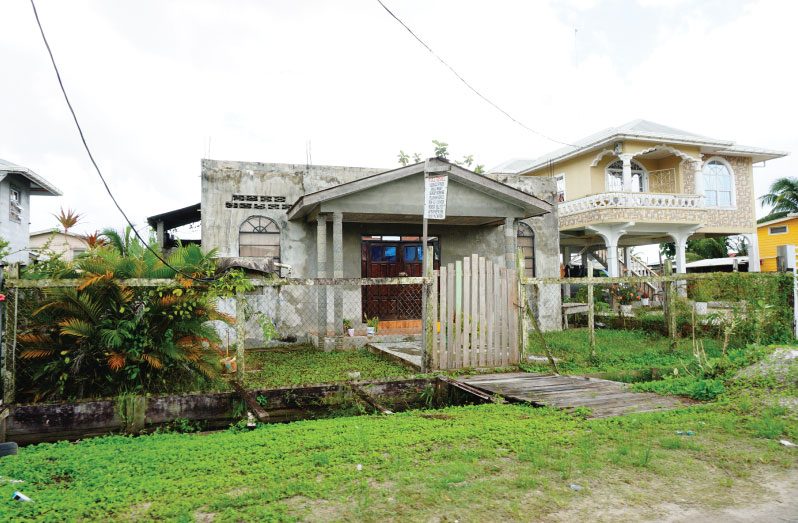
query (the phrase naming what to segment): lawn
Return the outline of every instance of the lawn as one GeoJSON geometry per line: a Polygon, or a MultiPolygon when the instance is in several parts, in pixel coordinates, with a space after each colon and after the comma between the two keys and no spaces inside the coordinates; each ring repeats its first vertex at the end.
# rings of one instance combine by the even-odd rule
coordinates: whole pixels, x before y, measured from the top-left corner
{"type": "Polygon", "coordinates": [[[754,498],[766,491],[762,478],[779,478],[796,470],[798,452],[778,445],[769,424],[777,423],[779,436],[798,437],[798,423],[783,416],[766,424],[755,410],[745,412],[735,405],[700,406],[675,412],[644,414],[601,420],[586,420],[557,411],[520,405],[495,404],[379,416],[364,416],[263,426],[251,432],[228,431],[211,434],[160,434],[137,437],[110,436],[73,443],[44,444],[21,449],[19,456],[0,458],[0,521],[89,520],[261,521],[286,520],[440,521],[535,520],[567,509],[587,518],[597,502],[639,507],[634,514],[654,516],[663,502],[721,505],[754,498]],[[33,499],[33,504],[10,501],[11,493],[18,489],[33,499]],[[685,430],[695,431],[695,436],[676,435],[685,430]]]}
{"type": "Polygon", "coordinates": [[[339,382],[351,380],[350,373],[360,372],[359,380],[374,380],[408,376],[414,374],[408,368],[371,353],[366,350],[324,352],[309,346],[269,349],[261,351],[248,351],[246,358],[246,372],[245,384],[247,388],[269,388],[339,382]]]}

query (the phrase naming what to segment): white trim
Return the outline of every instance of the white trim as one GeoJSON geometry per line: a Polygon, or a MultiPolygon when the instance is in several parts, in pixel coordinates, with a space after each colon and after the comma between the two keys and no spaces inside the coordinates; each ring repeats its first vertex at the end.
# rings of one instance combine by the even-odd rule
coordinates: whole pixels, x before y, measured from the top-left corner
{"type": "MultiPolygon", "coordinates": [[[[736,189],[736,174],[730,163],[724,158],[720,156],[713,156],[702,162],[700,171],[702,195],[704,198],[704,207],[713,208],[724,210],[737,210],[736,189]],[[704,182],[704,170],[713,160],[722,164],[728,169],[731,178],[730,189],[731,194],[730,197],[731,206],[711,205],[707,204],[707,200],[705,195],[706,189],[706,185],[704,182]]],[[[698,180],[696,180],[696,185],[698,185],[698,180]]]]}
{"type": "Polygon", "coordinates": [[[768,234],[771,235],[780,235],[787,234],[789,233],[789,229],[788,225],[776,225],[774,226],[768,226],[768,234]],[[774,227],[775,228],[783,228],[781,227],[785,228],[783,232],[773,232],[774,227]]]}
{"type": "Polygon", "coordinates": [[[633,158],[646,154],[653,152],[660,151],[665,151],[671,153],[671,154],[680,158],[684,161],[699,161],[699,158],[695,158],[685,153],[677,148],[667,145],[663,143],[643,150],[639,152],[633,154],[633,158]]]}

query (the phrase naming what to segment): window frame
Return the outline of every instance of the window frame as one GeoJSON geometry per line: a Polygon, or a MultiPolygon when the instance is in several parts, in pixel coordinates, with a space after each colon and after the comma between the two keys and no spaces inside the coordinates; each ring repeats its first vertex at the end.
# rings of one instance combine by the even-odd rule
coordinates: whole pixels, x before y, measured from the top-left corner
{"type": "Polygon", "coordinates": [[[264,215],[251,215],[244,220],[239,227],[238,234],[238,256],[244,258],[269,258],[280,264],[282,252],[282,230],[276,220],[264,215]],[[277,256],[255,256],[242,254],[242,233],[247,234],[259,234],[277,236],[277,244],[247,244],[243,247],[268,247],[277,245],[277,256]],[[250,221],[257,218],[258,222],[257,225],[250,221]],[[254,230],[243,230],[248,225],[254,230]],[[261,222],[264,220],[268,222],[264,227],[261,222]],[[272,226],[277,231],[269,231],[272,226]]]}
{"type": "MultiPolygon", "coordinates": [[[[604,169],[605,175],[605,192],[625,192],[622,184],[623,180],[622,167],[621,170],[621,187],[612,190],[610,181],[614,177],[610,172],[611,168],[616,171],[616,168],[610,167],[619,162],[622,164],[623,160],[617,157],[608,162],[604,169]]],[[[629,192],[644,193],[648,192],[648,170],[639,162],[633,159],[630,160],[632,167],[633,178],[636,171],[641,173],[641,182],[639,191],[631,191],[629,192]]]]}
{"type": "Polygon", "coordinates": [[[789,229],[787,225],[777,225],[775,226],[768,226],[768,234],[771,235],[782,235],[787,234],[789,233],[789,229]],[[772,230],[777,229],[781,229],[781,228],[785,229],[781,232],[775,232],[772,230]]]}
{"type": "MultiPolygon", "coordinates": [[[[736,191],[736,175],[734,170],[730,163],[725,158],[718,156],[712,156],[703,163],[701,169],[701,189],[704,205],[706,207],[720,209],[733,210],[737,210],[736,191]],[[706,170],[713,162],[720,164],[725,167],[729,175],[730,187],[729,191],[730,195],[730,205],[720,205],[716,193],[716,200],[715,204],[708,203],[707,194],[707,175],[706,170]]],[[[721,192],[714,189],[715,193],[721,192]]]]}

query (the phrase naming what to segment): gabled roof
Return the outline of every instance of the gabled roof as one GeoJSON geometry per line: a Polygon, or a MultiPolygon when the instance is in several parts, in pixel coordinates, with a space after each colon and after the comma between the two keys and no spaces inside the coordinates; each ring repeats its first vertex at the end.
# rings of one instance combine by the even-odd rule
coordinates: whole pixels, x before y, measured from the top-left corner
{"type": "MultiPolygon", "coordinates": [[[[451,163],[441,158],[433,158],[428,161],[435,165],[437,170],[444,170],[451,180],[493,197],[513,204],[529,212],[530,216],[544,214],[552,211],[553,206],[547,202],[520,190],[451,163]]],[[[288,211],[288,219],[292,220],[306,216],[324,202],[377,187],[383,184],[424,173],[426,162],[421,162],[393,170],[380,173],[316,192],[307,194],[300,198],[288,211]]],[[[386,209],[386,213],[391,212],[386,209]]]]}
{"type": "Polygon", "coordinates": [[[759,228],[783,222],[792,220],[798,218],[798,213],[777,213],[765,217],[757,221],[757,227],[759,228]]]}
{"type": "Polygon", "coordinates": [[[62,192],[56,187],[42,177],[26,167],[20,166],[7,161],[0,159],[0,177],[5,177],[6,174],[14,173],[22,176],[30,181],[30,193],[36,195],[42,195],[61,196],[62,192]]]}
{"type": "Polygon", "coordinates": [[[642,119],[637,119],[616,127],[611,127],[576,141],[572,146],[563,147],[545,155],[534,159],[512,159],[493,168],[489,172],[521,174],[580,155],[591,150],[609,146],[615,142],[631,139],[701,147],[718,154],[743,155],[752,156],[756,162],[786,156],[787,152],[735,145],[734,141],[712,138],[642,119]]]}

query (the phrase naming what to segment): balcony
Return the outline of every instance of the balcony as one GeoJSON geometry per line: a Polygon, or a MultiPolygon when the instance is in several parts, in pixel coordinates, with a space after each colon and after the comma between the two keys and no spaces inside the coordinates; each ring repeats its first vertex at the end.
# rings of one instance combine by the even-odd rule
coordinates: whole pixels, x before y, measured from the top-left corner
{"type": "Polygon", "coordinates": [[[599,209],[656,209],[695,210],[702,209],[702,196],[696,195],[669,194],[661,193],[617,192],[608,192],[588,196],[573,200],[560,203],[558,207],[559,216],[563,217],[599,209]]]}

